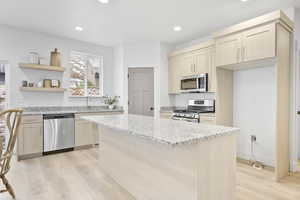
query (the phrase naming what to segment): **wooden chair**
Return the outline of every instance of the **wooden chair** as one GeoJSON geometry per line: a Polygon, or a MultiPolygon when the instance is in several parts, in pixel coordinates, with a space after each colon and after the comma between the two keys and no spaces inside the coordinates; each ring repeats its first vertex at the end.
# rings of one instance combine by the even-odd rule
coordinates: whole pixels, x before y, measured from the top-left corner
{"type": "Polygon", "coordinates": [[[15,145],[17,138],[18,131],[21,120],[22,114],[22,112],[24,111],[15,109],[16,110],[7,110],[3,112],[0,113],[0,117],[5,117],[6,123],[9,133],[9,139],[8,143],[7,148],[6,150],[3,149],[2,142],[2,140],[0,144],[0,178],[2,181],[6,189],[4,190],[0,190],[0,193],[7,192],[15,199],[15,194],[13,190],[6,177],[5,177],[8,172],[10,168],[10,163],[13,153],[15,145]]]}

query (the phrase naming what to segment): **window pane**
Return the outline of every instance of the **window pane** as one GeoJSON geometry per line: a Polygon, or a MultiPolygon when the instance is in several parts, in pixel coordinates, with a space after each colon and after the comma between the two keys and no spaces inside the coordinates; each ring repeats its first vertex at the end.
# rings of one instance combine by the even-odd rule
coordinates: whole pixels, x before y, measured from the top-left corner
{"type": "Polygon", "coordinates": [[[102,59],[100,56],[96,56],[78,52],[72,52],[70,62],[71,66],[70,81],[70,91],[72,96],[100,96],[102,93],[101,88],[102,78],[101,73],[102,63],[102,59]]]}
{"type": "Polygon", "coordinates": [[[70,87],[71,95],[74,96],[85,96],[85,64],[80,55],[72,54],[70,64],[71,64],[70,79],[70,87]]]}
{"type": "Polygon", "coordinates": [[[99,96],[100,94],[100,64],[101,62],[99,58],[94,57],[90,57],[87,62],[87,74],[86,72],[87,78],[87,87],[88,95],[91,96],[99,96]]]}

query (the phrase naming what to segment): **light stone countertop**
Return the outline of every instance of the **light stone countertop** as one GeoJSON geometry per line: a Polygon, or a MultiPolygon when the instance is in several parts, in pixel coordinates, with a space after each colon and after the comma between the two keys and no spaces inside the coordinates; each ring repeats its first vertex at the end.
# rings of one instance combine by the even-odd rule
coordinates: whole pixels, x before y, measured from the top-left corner
{"type": "Polygon", "coordinates": [[[137,115],[119,114],[121,115],[105,116],[84,116],[80,118],[105,126],[112,129],[120,130],[120,134],[126,132],[130,134],[134,135],[162,143],[176,146],[174,145],[196,142],[209,139],[213,139],[217,137],[229,135],[239,133],[239,128],[228,127],[218,126],[203,124],[193,123],[182,121],[168,119],[156,118],[144,116],[137,115]]]}
{"type": "Polygon", "coordinates": [[[61,106],[59,107],[29,107],[23,108],[24,110],[23,115],[25,116],[30,115],[34,115],[53,114],[58,114],[75,113],[73,114],[80,113],[95,113],[118,112],[122,112],[124,111],[122,107],[117,107],[114,109],[110,109],[106,106],[88,106],[90,107],[82,106],[61,106]]]}

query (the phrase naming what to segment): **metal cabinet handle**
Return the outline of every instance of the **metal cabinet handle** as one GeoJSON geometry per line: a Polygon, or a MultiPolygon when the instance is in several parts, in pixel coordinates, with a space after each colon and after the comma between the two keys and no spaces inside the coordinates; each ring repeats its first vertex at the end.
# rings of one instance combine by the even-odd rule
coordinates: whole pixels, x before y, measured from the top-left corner
{"type": "Polygon", "coordinates": [[[245,56],[246,48],[244,45],[242,48],[242,56],[243,62],[245,60],[245,56]]]}
{"type": "Polygon", "coordinates": [[[237,50],[237,61],[240,62],[240,53],[241,49],[239,47],[237,50]]]}

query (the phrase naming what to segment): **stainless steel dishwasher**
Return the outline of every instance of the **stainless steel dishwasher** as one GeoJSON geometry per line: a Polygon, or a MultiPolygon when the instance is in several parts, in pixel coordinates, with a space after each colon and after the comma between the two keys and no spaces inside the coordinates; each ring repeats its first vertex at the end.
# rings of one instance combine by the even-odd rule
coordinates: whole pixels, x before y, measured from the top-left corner
{"type": "Polygon", "coordinates": [[[43,153],[46,154],[53,153],[61,151],[66,151],[73,150],[75,143],[75,129],[74,114],[46,114],[48,115],[43,115],[44,122],[43,131],[44,129],[43,146],[43,153]]]}

